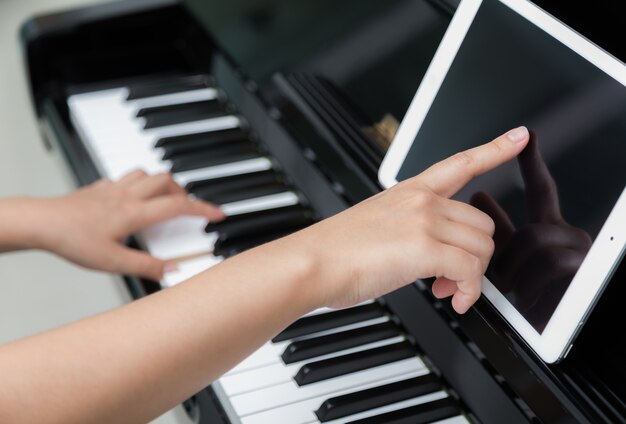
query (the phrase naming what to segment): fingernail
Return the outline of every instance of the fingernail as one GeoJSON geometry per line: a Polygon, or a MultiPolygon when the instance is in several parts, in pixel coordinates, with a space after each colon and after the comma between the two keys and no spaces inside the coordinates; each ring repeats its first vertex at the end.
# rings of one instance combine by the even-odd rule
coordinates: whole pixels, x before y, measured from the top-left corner
{"type": "Polygon", "coordinates": [[[167,262],[164,267],[164,271],[165,273],[174,272],[178,270],[177,264],[174,262],[167,262]]]}
{"type": "Polygon", "coordinates": [[[526,127],[525,126],[521,126],[519,127],[509,131],[506,135],[511,141],[516,143],[524,141],[529,135],[529,133],[526,127]]]}

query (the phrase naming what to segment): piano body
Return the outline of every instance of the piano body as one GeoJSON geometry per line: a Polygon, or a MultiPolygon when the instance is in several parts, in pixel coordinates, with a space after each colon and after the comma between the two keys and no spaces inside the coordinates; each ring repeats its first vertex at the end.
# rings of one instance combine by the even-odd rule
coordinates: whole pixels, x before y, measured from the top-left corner
{"type": "MultiPolygon", "coordinates": [[[[21,36],[34,107],[46,146],[61,151],[79,186],[101,177],[115,178],[139,166],[150,172],[172,170],[177,181],[193,194],[223,204],[229,216],[224,225],[185,220],[136,236],[131,243],[158,256],[183,258],[180,274],[167,276],[162,285],[174,284],[222,259],[325,218],[379,191],[375,173],[397,122],[401,118],[455,10],[456,0],[314,0],[233,0],[221,2],[161,0],[134,0],[101,5],[33,18],[24,24],[21,36]]],[[[623,263],[565,361],[548,367],[531,352],[483,299],[463,317],[430,295],[427,282],[419,282],[372,302],[342,311],[318,311],[299,320],[231,372],[184,403],[188,414],[199,423],[411,422],[506,423],[626,422],[626,353],[619,340],[622,320],[618,315],[625,292],[626,267],[623,263]]],[[[608,1],[579,4],[545,2],[540,5],[621,59],[626,57],[617,7],[608,1]]],[[[132,295],[139,298],[162,288],[159,283],[124,276],[132,295]]]]}

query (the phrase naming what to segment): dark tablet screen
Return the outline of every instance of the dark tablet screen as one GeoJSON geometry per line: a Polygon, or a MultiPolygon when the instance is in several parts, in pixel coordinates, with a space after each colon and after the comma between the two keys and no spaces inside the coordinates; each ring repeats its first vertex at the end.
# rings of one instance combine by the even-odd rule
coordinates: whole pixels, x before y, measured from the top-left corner
{"type": "Polygon", "coordinates": [[[474,180],[455,197],[473,204],[490,215],[496,223],[495,253],[486,275],[538,332],[542,332],[624,187],[626,182],[626,89],[618,82],[539,28],[496,0],[484,0],[397,176],[399,181],[416,175],[434,163],[458,152],[486,142],[514,127],[525,124],[533,134],[532,141],[518,159],[474,180]]]}

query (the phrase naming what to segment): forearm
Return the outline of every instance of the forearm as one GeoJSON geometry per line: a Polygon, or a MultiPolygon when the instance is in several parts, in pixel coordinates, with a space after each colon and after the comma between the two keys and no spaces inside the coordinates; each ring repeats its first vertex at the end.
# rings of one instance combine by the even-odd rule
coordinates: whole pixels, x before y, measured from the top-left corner
{"type": "Polygon", "coordinates": [[[298,317],[322,304],[316,289],[316,268],[311,256],[301,250],[296,251],[283,242],[279,242],[233,258],[177,287],[165,290],[116,310],[0,348],[0,422],[147,422],[206,386],[298,317]]]}
{"type": "Polygon", "coordinates": [[[41,234],[38,234],[37,230],[42,231],[45,227],[45,222],[42,222],[45,212],[45,208],[42,204],[42,200],[32,198],[20,197],[0,201],[0,253],[9,251],[26,249],[39,247],[41,234]]]}

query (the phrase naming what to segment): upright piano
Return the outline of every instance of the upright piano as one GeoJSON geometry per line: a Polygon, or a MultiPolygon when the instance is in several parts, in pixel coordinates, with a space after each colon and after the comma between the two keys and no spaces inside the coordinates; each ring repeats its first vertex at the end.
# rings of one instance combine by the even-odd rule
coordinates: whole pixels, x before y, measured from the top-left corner
{"type": "MultiPolygon", "coordinates": [[[[455,11],[457,0],[238,0],[220,1],[135,0],[115,2],[33,17],[22,26],[21,40],[34,108],[45,146],[60,151],[79,186],[103,177],[114,179],[137,167],[152,172],[171,171],[176,181],[193,195],[221,204],[229,217],[221,224],[183,217],[137,235],[128,242],[159,257],[181,260],[178,271],[157,282],[124,276],[128,288],[136,299],[166,288],[230,256],[326,218],[382,190],[375,176],[385,151],[455,11]]],[[[316,422],[401,423],[626,423],[626,356],[619,330],[624,321],[619,315],[626,292],[626,264],[621,265],[564,362],[549,366],[538,359],[484,299],[463,316],[453,313],[448,301],[438,301],[429,292],[429,281],[421,281],[376,300],[344,310],[319,310],[303,317],[219,380],[183,403],[195,423],[311,423],[316,422]]],[[[626,60],[625,32],[616,2],[542,2],[538,4],[622,60],[626,60]]],[[[207,299],[207,308],[220,299],[207,299]]]]}

